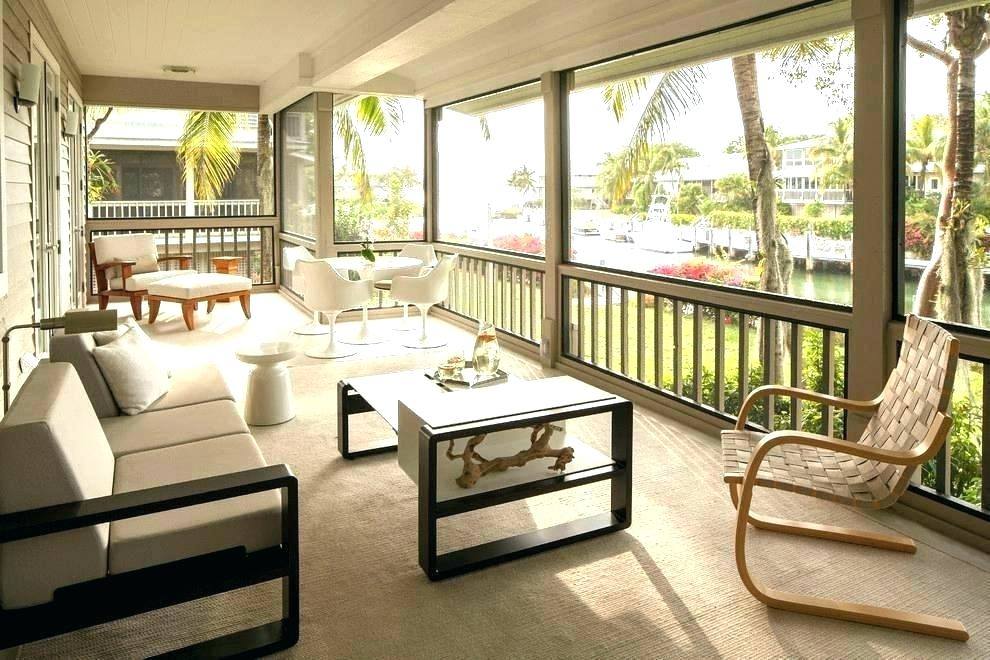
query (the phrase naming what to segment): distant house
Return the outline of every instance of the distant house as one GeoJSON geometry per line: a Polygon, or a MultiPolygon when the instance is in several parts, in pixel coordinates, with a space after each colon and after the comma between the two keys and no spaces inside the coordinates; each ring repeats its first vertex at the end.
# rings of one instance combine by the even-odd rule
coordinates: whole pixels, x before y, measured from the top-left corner
{"type": "MultiPolygon", "coordinates": [[[[817,201],[831,208],[831,215],[839,215],[844,207],[853,204],[852,191],[823,187],[816,173],[816,165],[810,151],[819,143],[819,138],[784,144],[778,151],[778,165],[774,174],[778,184],[777,196],[779,200],[792,206],[795,213],[800,214],[808,204],[817,201]]],[[[745,156],[741,154],[721,154],[717,156],[706,156],[689,158],[682,160],[683,166],[680,172],[659,174],[656,181],[670,194],[677,195],[681,186],[687,183],[695,183],[700,185],[705,194],[718,198],[717,181],[728,176],[749,173],[745,156]]]]}
{"type": "MultiPolygon", "coordinates": [[[[120,188],[107,196],[105,200],[91,204],[91,217],[113,217],[101,212],[100,206],[121,208],[119,202],[134,202],[159,207],[180,205],[194,200],[192,181],[184,181],[176,157],[176,146],[183,129],[185,113],[169,110],[116,108],[89,143],[90,147],[104,154],[112,161],[114,174],[120,188]]],[[[220,200],[251,200],[256,207],[259,195],[257,187],[257,116],[252,114],[238,115],[240,121],[234,134],[234,143],[240,152],[240,164],[232,180],[224,187],[220,200]]],[[[141,215],[140,210],[127,208],[126,216],[141,215]]]]}

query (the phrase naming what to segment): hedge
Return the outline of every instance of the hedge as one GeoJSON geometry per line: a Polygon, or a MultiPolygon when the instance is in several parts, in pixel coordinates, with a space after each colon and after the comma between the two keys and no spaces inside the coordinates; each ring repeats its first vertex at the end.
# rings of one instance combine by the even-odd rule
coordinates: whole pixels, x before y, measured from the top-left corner
{"type": "MultiPolygon", "coordinates": [[[[844,216],[837,218],[830,218],[784,215],[777,215],[778,226],[786,234],[803,234],[812,229],[815,235],[826,238],[842,240],[852,240],[853,220],[851,216],[844,216]]],[[[706,216],[711,227],[721,229],[727,228],[748,230],[753,229],[755,220],[753,214],[745,212],[727,211],[714,211],[706,216]]],[[[671,221],[676,225],[691,225],[703,217],[688,214],[674,214],[671,221]]]]}

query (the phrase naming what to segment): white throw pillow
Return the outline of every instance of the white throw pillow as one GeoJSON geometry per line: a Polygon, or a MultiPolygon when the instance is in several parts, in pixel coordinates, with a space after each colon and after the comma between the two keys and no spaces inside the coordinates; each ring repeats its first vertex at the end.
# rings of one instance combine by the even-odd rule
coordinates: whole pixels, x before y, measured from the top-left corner
{"type": "Polygon", "coordinates": [[[119,407],[124,414],[131,415],[139,414],[169,391],[169,374],[154,354],[152,343],[143,332],[134,332],[129,330],[113,341],[105,345],[94,348],[93,355],[119,407]]]}
{"type": "Polygon", "coordinates": [[[102,346],[113,342],[126,332],[132,329],[136,329],[147,338],[150,340],[144,332],[137,324],[133,317],[125,317],[119,324],[116,330],[93,332],[93,338],[97,346],[102,346]]]}
{"type": "Polygon", "coordinates": [[[153,254],[149,254],[145,255],[139,255],[133,260],[137,263],[132,268],[132,274],[138,274],[152,272],[157,272],[159,268],[157,255],[153,254]]]}

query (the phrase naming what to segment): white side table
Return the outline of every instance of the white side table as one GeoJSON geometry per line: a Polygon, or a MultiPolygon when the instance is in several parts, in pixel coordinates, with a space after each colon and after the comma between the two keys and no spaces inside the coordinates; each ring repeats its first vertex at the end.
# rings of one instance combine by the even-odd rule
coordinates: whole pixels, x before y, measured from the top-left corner
{"type": "Polygon", "coordinates": [[[250,425],[272,425],[284,423],[295,416],[291,383],[288,370],[285,363],[297,355],[297,350],[291,342],[280,341],[276,342],[262,342],[245,346],[236,351],[236,357],[241,361],[255,366],[249,377],[245,403],[245,420],[250,425]]]}

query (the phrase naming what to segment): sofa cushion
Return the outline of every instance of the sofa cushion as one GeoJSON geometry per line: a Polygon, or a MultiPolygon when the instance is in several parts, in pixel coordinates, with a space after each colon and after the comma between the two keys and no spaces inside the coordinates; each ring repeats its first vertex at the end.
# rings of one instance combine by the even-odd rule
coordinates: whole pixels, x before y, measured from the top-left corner
{"type": "Polygon", "coordinates": [[[196,270],[162,270],[135,274],[128,278],[126,284],[121,277],[116,276],[109,279],[108,284],[111,289],[133,291],[146,291],[150,285],[163,280],[178,276],[195,275],[196,270]]]}
{"type": "Polygon", "coordinates": [[[92,353],[96,345],[92,333],[68,335],[59,330],[50,339],[50,360],[54,363],[69,363],[74,367],[83,385],[98,418],[115,417],[120,413],[115,400],[92,353]]]}
{"type": "Polygon", "coordinates": [[[151,342],[141,330],[129,330],[108,345],[94,347],[93,354],[120,410],[127,415],[139,414],[168,392],[170,383],[168,372],[154,355],[154,348],[151,342]]]}
{"type": "Polygon", "coordinates": [[[186,300],[251,290],[252,286],[252,280],[246,277],[217,273],[193,273],[154,282],[149,285],[148,294],[186,300]]]}
{"type": "MultiPolygon", "coordinates": [[[[146,567],[240,546],[251,552],[280,544],[281,518],[281,499],[278,491],[270,491],[113,522],[110,531],[109,569],[113,575],[146,567]]],[[[265,466],[265,461],[252,437],[246,434],[237,434],[127,455],[117,460],[113,493],[120,493],[187,481],[265,466]]]]}
{"type": "Polygon", "coordinates": [[[162,448],[220,436],[248,432],[248,428],[232,401],[222,400],[163,410],[150,411],[134,416],[122,416],[103,419],[101,423],[114,456],[118,458],[132,453],[162,448]]]}
{"type": "MultiPolygon", "coordinates": [[[[0,425],[0,514],[111,495],[114,475],[114,458],[82,383],[71,364],[43,362],[30,374],[0,425]]],[[[50,601],[57,587],[102,577],[106,574],[108,525],[104,524],[0,545],[0,605],[5,609],[29,606],[50,601]]]]}
{"type": "Polygon", "coordinates": [[[173,373],[170,383],[169,391],[162,397],[153,403],[146,409],[145,413],[158,410],[164,410],[213,401],[226,400],[233,401],[234,398],[218,368],[210,363],[201,366],[184,369],[173,373]]]}

